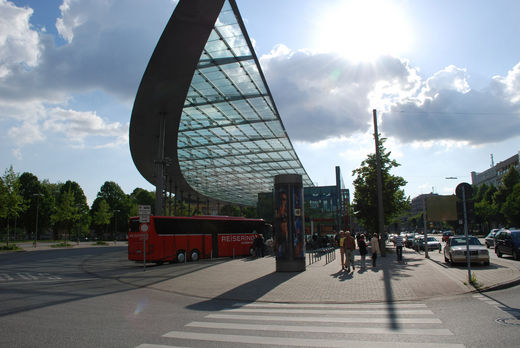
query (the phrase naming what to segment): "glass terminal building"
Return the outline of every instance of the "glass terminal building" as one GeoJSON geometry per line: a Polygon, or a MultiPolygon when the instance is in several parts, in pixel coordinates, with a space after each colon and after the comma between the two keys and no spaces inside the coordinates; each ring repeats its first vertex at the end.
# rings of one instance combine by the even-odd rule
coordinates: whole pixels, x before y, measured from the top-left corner
{"type": "Polygon", "coordinates": [[[279,174],[301,174],[305,188],[314,187],[295,151],[287,134],[236,4],[235,0],[180,0],[165,28],[158,42],[142,78],[135,100],[130,121],[129,140],[132,158],[140,174],[156,187],[155,215],[172,214],[171,206],[166,207],[167,196],[174,197],[175,202],[181,201],[197,207],[205,214],[215,215],[224,204],[256,206],[259,193],[272,191],[275,176],[279,174]]]}

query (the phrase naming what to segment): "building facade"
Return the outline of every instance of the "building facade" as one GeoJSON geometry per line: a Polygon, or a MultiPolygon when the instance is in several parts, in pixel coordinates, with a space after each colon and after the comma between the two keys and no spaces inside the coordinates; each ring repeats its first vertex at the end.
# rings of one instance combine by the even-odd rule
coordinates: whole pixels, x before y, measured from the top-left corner
{"type": "Polygon", "coordinates": [[[488,169],[480,173],[473,171],[471,173],[472,183],[475,187],[483,184],[492,185],[497,187],[501,184],[503,176],[507,173],[508,169],[512,167],[520,171],[520,150],[518,153],[512,156],[505,160],[500,162],[488,169]]]}

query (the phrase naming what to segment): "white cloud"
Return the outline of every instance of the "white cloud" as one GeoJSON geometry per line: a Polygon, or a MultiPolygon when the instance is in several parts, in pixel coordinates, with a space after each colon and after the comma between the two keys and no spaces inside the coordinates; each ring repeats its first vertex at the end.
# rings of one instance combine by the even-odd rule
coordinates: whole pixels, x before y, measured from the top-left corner
{"type": "Polygon", "coordinates": [[[21,126],[17,127],[16,126],[9,129],[8,134],[12,142],[18,146],[22,146],[28,144],[32,144],[46,139],[39,129],[38,125],[24,121],[21,126]]]}
{"type": "Polygon", "coordinates": [[[5,77],[11,73],[13,66],[20,64],[29,67],[33,67],[37,65],[40,54],[40,45],[38,33],[32,29],[29,20],[33,13],[33,9],[16,7],[13,3],[5,0],[0,0],[0,79],[5,77]]]}
{"type": "Polygon", "coordinates": [[[338,55],[325,53],[313,53],[309,51],[292,51],[279,44],[269,55],[262,56],[261,61],[269,85],[291,138],[296,140],[313,142],[336,137],[348,137],[357,132],[365,132],[371,123],[371,110],[376,100],[383,98],[392,99],[400,95],[408,95],[417,89],[419,80],[416,71],[404,60],[388,56],[381,57],[371,63],[353,63],[338,55]]]}
{"type": "Polygon", "coordinates": [[[411,66],[407,60],[385,55],[370,63],[354,63],[334,54],[319,54],[308,51],[293,51],[282,45],[277,45],[268,55],[261,57],[261,63],[282,118],[292,140],[307,142],[316,142],[337,137],[351,137],[357,132],[365,132],[372,127],[372,108],[379,111],[380,132],[385,136],[397,138],[401,143],[426,142],[441,142],[448,147],[458,143],[475,145],[500,141],[517,135],[520,124],[520,64],[514,67],[506,77],[493,77],[487,89],[480,91],[472,90],[468,81],[468,72],[464,69],[451,65],[424,79],[418,74],[418,69],[411,66]]]}
{"type": "MultiPolygon", "coordinates": [[[[128,143],[128,125],[109,121],[110,115],[98,116],[95,111],[80,111],[70,107],[70,103],[76,100],[75,96],[98,91],[110,94],[114,102],[120,102],[124,109],[130,108],[143,71],[157,41],[175,5],[172,0],[157,0],[152,4],[138,0],[117,1],[101,0],[82,1],[74,0],[64,0],[60,7],[61,15],[55,20],[58,33],[67,41],[57,47],[54,37],[40,25],[39,32],[30,22],[33,9],[17,7],[7,0],[0,0],[0,120],[6,120],[5,132],[12,141],[9,145],[21,158],[23,146],[39,142],[61,134],[61,140],[66,139],[69,146],[90,146],[96,148],[120,146],[128,143]]],[[[82,109],[96,110],[88,105],[82,109]]]]}
{"type": "Polygon", "coordinates": [[[85,139],[90,136],[113,137],[117,139],[125,138],[128,131],[128,124],[123,125],[118,122],[109,123],[100,117],[94,112],[80,112],[72,110],[67,110],[60,108],[55,108],[49,111],[48,117],[43,123],[43,130],[60,133],[72,141],[80,144],[84,143],[85,139]]]}
{"type": "Polygon", "coordinates": [[[516,104],[520,103],[520,63],[518,63],[513,69],[509,71],[507,77],[494,76],[492,82],[490,86],[491,93],[496,94],[511,102],[516,104]]]}

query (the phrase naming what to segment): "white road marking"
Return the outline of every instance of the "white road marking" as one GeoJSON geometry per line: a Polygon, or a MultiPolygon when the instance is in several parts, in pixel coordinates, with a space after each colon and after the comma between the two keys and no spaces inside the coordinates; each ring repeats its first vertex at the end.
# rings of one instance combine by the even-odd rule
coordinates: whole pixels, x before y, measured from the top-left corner
{"type": "Polygon", "coordinates": [[[422,324],[439,324],[443,322],[436,318],[396,318],[392,319],[385,317],[364,318],[362,317],[323,317],[287,316],[256,315],[246,315],[224,314],[216,313],[214,314],[208,314],[205,318],[216,319],[231,319],[240,320],[279,321],[308,322],[329,322],[352,323],[375,323],[388,324],[394,322],[394,323],[411,324],[415,323],[422,324]]]}
{"type": "Polygon", "coordinates": [[[410,303],[393,303],[389,304],[383,303],[363,303],[341,304],[335,304],[329,303],[325,304],[311,303],[276,303],[258,302],[253,303],[234,303],[232,307],[258,307],[281,308],[319,308],[342,309],[386,309],[390,307],[397,309],[402,309],[427,308],[426,304],[410,303]]]}
{"type": "MultiPolygon", "coordinates": [[[[235,308],[233,309],[226,309],[221,312],[235,312],[242,313],[246,312],[265,313],[272,313],[277,314],[281,313],[292,314],[314,314],[331,315],[329,314],[338,315],[362,314],[379,315],[383,315],[389,313],[389,311],[381,309],[369,310],[371,309],[363,310],[359,309],[359,310],[352,309],[346,310],[333,310],[305,309],[278,309],[268,308],[264,309],[242,308],[235,308]]],[[[404,314],[409,315],[433,315],[433,312],[430,310],[401,310],[393,310],[392,313],[402,315],[404,314]]]]}
{"type": "Polygon", "coordinates": [[[399,335],[419,335],[442,336],[452,336],[453,334],[449,329],[420,329],[414,328],[391,330],[393,329],[382,327],[357,327],[335,326],[327,326],[305,325],[300,326],[286,325],[253,324],[235,323],[211,322],[204,322],[194,321],[185,326],[192,327],[218,329],[268,331],[291,332],[319,333],[372,334],[399,335]]]}
{"type": "Polygon", "coordinates": [[[363,348],[394,348],[398,346],[401,348],[415,348],[419,346],[422,348],[460,348],[465,346],[460,344],[426,343],[394,342],[366,341],[323,339],[277,337],[261,336],[239,335],[223,334],[177,331],[171,331],[162,336],[164,337],[180,339],[239,343],[246,344],[259,344],[272,346],[274,345],[279,346],[283,345],[288,346],[311,347],[345,347],[354,348],[358,347],[363,348]]]}

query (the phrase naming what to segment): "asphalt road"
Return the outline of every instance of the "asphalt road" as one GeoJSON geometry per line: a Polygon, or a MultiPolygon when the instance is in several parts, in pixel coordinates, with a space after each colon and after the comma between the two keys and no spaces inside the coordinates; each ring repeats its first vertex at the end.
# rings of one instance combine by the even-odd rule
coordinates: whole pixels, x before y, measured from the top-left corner
{"type": "Polygon", "coordinates": [[[93,248],[0,254],[0,329],[0,347],[127,347],[154,348],[170,346],[197,347],[320,346],[353,347],[466,347],[516,346],[520,339],[520,287],[478,294],[472,294],[414,302],[405,302],[393,304],[358,304],[355,308],[333,304],[313,306],[298,304],[292,306],[264,303],[239,304],[232,301],[209,300],[150,289],[145,286],[224,261],[220,260],[147,267],[146,273],[140,265],[126,260],[126,247],[101,247],[93,248]]]}

